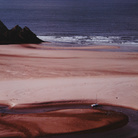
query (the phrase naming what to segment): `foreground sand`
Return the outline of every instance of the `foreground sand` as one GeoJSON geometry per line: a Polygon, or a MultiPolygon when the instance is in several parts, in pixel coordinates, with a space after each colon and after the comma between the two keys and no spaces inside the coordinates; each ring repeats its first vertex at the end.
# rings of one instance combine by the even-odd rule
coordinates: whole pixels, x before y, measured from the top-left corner
{"type": "MultiPolygon", "coordinates": [[[[95,103],[96,101],[100,104],[106,104],[115,105],[132,108],[138,110],[138,52],[111,52],[91,51],[95,49],[116,49],[120,47],[101,46],[97,47],[87,47],[87,51],[82,48],[73,48],[51,47],[45,47],[38,45],[1,45],[0,48],[0,104],[6,104],[13,108],[19,108],[24,107],[26,103],[39,103],[43,102],[66,101],[77,100],[95,103]]],[[[72,125],[71,130],[67,132],[81,131],[85,129],[92,129],[95,127],[86,128],[84,127],[80,129],[72,125]]],[[[2,136],[10,135],[8,131],[4,133],[4,125],[2,131],[4,134],[2,136]]],[[[107,123],[105,120],[104,124],[100,123],[100,125],[105,125],[106,127],[107,123]]],[[[65,124],[60,120],[54,122],[61,122],[61,125],[65,124]]],[[[85,114],[88,110],[85,110],[81,113],[85,114]]],[[[20,117],[15,115],[15,120],[20,117]]],[[[4,116],[1,122],[5,121],[4,116]]],[[[7,119],[11,115],[6,115],[7,119]]],[[[64,125],[65,129],[66,129],[68,125],[64,125]]],[[[62,110],[65,114],[67,111],[62,110]]],[[[88,121],[87,123],[93,124],[88,121]]],[[[63,133],[66,130],[62,130],[63,133]]],[[[54,119],[52,117],[51,121],[54,119]]]]}
{"type": "Polygon", "coordinates": [[[75,132],[87,131],[96,132],[100,132],[104,130],[108,130],[117,128],[127,124],[128,120],[127,116],[123,114],[114,112],[107,112],[103,110],[102,111],[89,109],[66,109],[64,110],[52,111],[45,113],[38,113],[32,114],[34,113],[26,114],[20,114],[22,115],[16,114],[2,114],[2,119],[0,119],[0,128],[1,126],[0,133],[0,137],[11,137],[9,136],[16,137],[33,137],[49,135],[54,134],[70,133],[75,132]]]}

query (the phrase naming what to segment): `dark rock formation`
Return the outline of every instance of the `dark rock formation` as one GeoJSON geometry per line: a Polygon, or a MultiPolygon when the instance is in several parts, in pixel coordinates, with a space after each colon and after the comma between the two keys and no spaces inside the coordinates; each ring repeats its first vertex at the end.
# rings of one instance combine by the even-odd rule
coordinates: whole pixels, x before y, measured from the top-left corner
{"type": "Polygon", "coordinates": [[[0,43],[6,41],[5,33],[8,32],[8,28],[0,21],[0,43]]]}
{"type": "Polygon", "coordinates": [[[4,33],[4,32],[8,31],[8,29],[0,20],[0,33],[4,33]]]}
{"type": "Polygon", "coordinates": [[[18,44],[33,43],[37,43],[35,44],[39,43],[44,42],[38,38],[28,27],[24,27],[23,29],[19,26],[17,25],[13,28],[10,30],[0,21],[0,44],[18,44]]]}

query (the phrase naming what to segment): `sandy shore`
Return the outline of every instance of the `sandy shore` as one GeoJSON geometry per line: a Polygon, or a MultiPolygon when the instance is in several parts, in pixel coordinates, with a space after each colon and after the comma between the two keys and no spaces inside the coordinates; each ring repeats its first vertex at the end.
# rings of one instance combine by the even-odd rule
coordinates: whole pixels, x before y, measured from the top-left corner
{"type": "MultiPolygon", "coordinates": [[[[138,110],[138,52],[110,52],[92,51],[98,49],[119,49],[119,47],[104,46],[88,47],[84,49],[84,47],[74,48],[52,47],[46,47],[38,45],[28,45],[0,45],[0,103],[8,105],[13,108],[21,107],[25,104],[34,103],[77,100],[81,101],[85,100],[87,104],[87,101],[95,104],[96,100],[99,104],[107,104],[114,105],[131,108],[137,110],[138,110]]],[[[83,131],[84,129],[95,129],[90,124],[88,128],[83,127],[81,129],[75,125],[69,129],[72,129],[65,132],[83,131]]],[[[54,122],[61,122],[61,126],[64,125],[65,127],[65,122],[60,120],[54,122]]],[[[5,134],[5,136],[10,135],[10,131],[2,135],[2,138],[5,134]]],[[[18,122],[19,115],[14,115],[18,122]]],[[[6,120],[4,118],[0,120],[0,124],[3,125],[1,122],[6,120]]],[[[108,121],[104,120],[104,126],[106,126],[108,121]]],[[[6,115],[6,119],[13,115],[6,115]]],[[[92,124],[93,122],[89,121],[86,123],[92,124]]],[[[43,122],[38,119],[37,123],[43,122]]],[[[70,110],[70,114],[75,111],[70,110]]],[[[84,110],[83,114],[87,112],[87,110],[84,110]]],[[[2,132],[3,131],[5,126],[1,126],[3,127],[2,132]]],[[[64,113],[68,112],[63,110],[64,113]]],[[[31,121],[35,124],[36,122],[31,121]]],[[[75,119],[73,117],[72,121],[75,119]]],[[[101,112],[102,115],[102,111],[97,111],[101,112]]],[[[61,131],[64,133],[64,130],[61,131]]],[[[119,119],[119,115],[117,118],[119,119]]]]}

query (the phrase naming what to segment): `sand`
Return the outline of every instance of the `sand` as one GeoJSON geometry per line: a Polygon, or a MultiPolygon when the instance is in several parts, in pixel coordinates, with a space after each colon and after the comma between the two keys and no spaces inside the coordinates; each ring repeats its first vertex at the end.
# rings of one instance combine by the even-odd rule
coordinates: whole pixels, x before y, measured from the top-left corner
{"type": "Polygon", "coordinates": [[[65,110],[52,111],[45,113],[38,113],[32,114],[34,113],[26,114],[20,114],[22,115],[17,114],[13,115],[14,114],[9,114],[1,115],[3,119],[0,119],[0,128],[1,126],[0,133],[0,137],[6,137],[10,136],[15,137],[19,136],[20,137],[29,137],[46,136],[54,134],[70,133],[77,132],[83,132],[87,131],[96,132],[102,132],[106,125],[106,130],[110,130],[110,127],[115,129],[124,125],[127,124],[128,120],[127,116],[123,114],[118,113],[114,112],[107,113],[107,112],[103,110],[103,111],[87,109],[63,109],[65,110]],[[100,121],[96,119],[100,117],[100,121]]]}
{"type": "MultiPolygon", "coordinates": [[[[87,103],[93,103],[97,102],[100,104],[106,104],[120,106],[134,109],[138,111],[138,52],[109,52],[108,49],[119,49],[119,47],[113,46],[104,46],[82,47],[76,48],[78,47],[55,47],[49,46],[45,47],[41,45],[30,45],[24,44],[26,45],[0,45],[0,101],[1,105],[7,105],[11,108],[25,108],[26,104],[46,102],[70,101],[75,100],[84,101],[87,103]],[[99,51],[102,49],[106,50],[108,51],[99,51]]],[[[76,124],[65,125],[61,118],[55,121],[63,127],[64,125],[65,130],[61,129],[57,130],[57,132],[53,131],[49,132],[53,134],[56,133],[66,133],[86,130],[95,128],[90,125],[94,122],[88,121],[88,128],[84,127],[74,127],[76,124]],[[71,130],[65,131],[68,126],[71,130]]],[[[3,129],[8,126],[3,126],[2,132],[5,133],[0,137],[11,135],[15,136],[21,135],[19,131],[12,132],[15,134],[10,134],[10,131],[7,132],[3,129]]],[[[6,114],[6,121],[11,116],[16,118],[15,120],[19,121],[20,116],[16,115],[12,116],[6,114]]],[[[38,120],[35,122],[31,121],[35,124],[40,125],[43,120],[38,120]]],[[[105,126],[108,124],[105,119],[104,123],[99,124],[105,126]]],[[[31,136],[40,136],[36,133],[31,133],[31,136]]],[[[87,110],[83,110],[82,114],[86,114],[87,110]]],[[[69,111],[71,114],[75,111],[73,109],[69,111]]],[[[67,112],[67,110],[62,110],[63,114],[67,112]]],[[[3,117],[1,121],[5,121],[5,117],[3,117]]],[[[28,135],[22,134],[22,138],[28,135]]],[[[49,133],[47,131],[43,130],[45,133],[49,133]]],[[[69,119],[65,117],[65,121],[69,119]]],[[[52,112],[55,114],[56,110],[52,112]]],[[[102,110],[97,112],[101,112],[102,115],[102,110]]],[[[49,127],[53,127],[50,124],[49,127]]],[[[39,128],[45,128],[44,126],[39,128]]],[[[117,118],[120,119],[119,115],[117,118]]],[[[79,121],[81,125],[81,121],[79,121]]],[[[96,125],[93,126],[97,127],[96,125]]],[[[25,128],[24,126],[21,127],[25,128]]]]}

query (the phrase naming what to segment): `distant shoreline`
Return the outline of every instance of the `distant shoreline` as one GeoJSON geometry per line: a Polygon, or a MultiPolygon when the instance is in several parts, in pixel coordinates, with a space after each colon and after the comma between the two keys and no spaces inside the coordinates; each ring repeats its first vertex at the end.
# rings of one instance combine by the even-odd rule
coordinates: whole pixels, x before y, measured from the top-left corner
{"type": "Polygon", "coordinates": [[[52,43],[54,44],[52,45],[59,46],[74,47],[78,47],[82,46],[80,47],[91,46],[102,45],[115,46],[132,47],[137,47],[138,43],[137,38],[137,36],[124,36],[126,35],[122,36],[95,36],[97,35],[89,36],[83,36],[79,35],[73,36],[68,36],[60,35],[62,36],[58,35],[60,36],[56,35],[58,36],[36,36],[39,38],[43,40],[44,41],[48,41],[52,43]]]}

